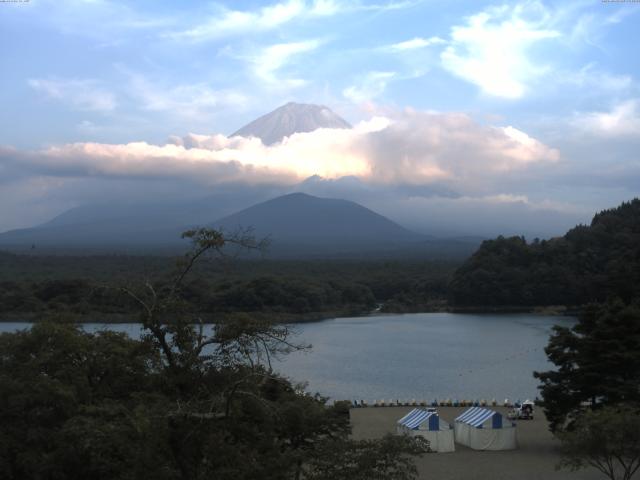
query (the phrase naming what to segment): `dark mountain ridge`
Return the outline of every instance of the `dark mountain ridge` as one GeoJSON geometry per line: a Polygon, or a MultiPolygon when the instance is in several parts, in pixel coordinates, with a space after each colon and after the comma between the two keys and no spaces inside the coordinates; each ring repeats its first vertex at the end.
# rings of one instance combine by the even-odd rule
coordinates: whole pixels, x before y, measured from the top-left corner
{"type": "MultiPolygon", "coordinates": [[[[17,252],[71,254],[86,253],[174,254],[186,249],[186,242],[180,238],[181,232],[198,225],[209,225],[232,233],[240,229],[251,228],[256,237],[268,237],[272,241],[266,254],[272,258],[352,258],[356,259],[391,258],[459,259],[468,256],[479,245],[479,240],[455,239],[440,239],[416,233],[367,208],[352,201],[317,197],[301,193],[292,193],[261,202],[213,222],[209,219],[189,224],[180,223],[180,210],[159,212],[151,211],[145,221],[138,221],[138,216],[91,219],[91,210],[79,209],[36,228],[17,230],[0,234],[0,246],[17,252]]],[[[205,209],[197,214],[202,218],[207,214],[205,209]]]]}
{"type": "Polygon", "coordinates": [[[363,242],[369,244],[403,243],[422,240],[424,236],[410,231],[381,215],[354,202],[338,199],[321,198],[302,193],[292,193],[255,205],[215,222],[214,226],[232,230],[242,227],[252,227],[258,236],[269,236],[276,241],[299,241],[308,244],[320,244],[333,241],[337,243],[352,244],[363,242]]]}

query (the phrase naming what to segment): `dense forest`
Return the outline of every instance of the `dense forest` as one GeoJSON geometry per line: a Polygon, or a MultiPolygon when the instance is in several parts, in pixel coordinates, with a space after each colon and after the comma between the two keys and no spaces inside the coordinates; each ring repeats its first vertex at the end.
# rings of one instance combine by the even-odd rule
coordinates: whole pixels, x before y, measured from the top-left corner
{"type": "MultiPolygon", "coordinates": [[[[280,321],[303,321],[338,315],[369,313],[381,303],[383,311],[416,311],[440,308],[445,304],[448,283],[458,263],[427,261],[310,261],[236,260],[198,265],[183,287],[184,307],[208,319],[238,313],[246,313],[280,321]]],[[[137,256],[84,256],[80,257],[0,254],[0,318],[7,320],[18,319],[41,319],[47,316],[70,315],[80,320],[115,321],[130,320],[130,314],[138,308],[133,301],[122,292],[121,286],[152,277],[155,288],[159,289],[170,280],[172,259],[165,257],[137,256]]]]}
{"type": "MultiPolygon", "coordinates": [[[[628,302],[640,296],[640,200],[636,199],[596,214],[590,225],[578,225],[562,237],[528,242],[522,237],[502,237],[484,242],[475,254],[460,266],[458,262],[417,260],[339,261],[238,260],[199,264],[182,288],[185,308],[207,320],[245,312],[266,319],[286,322],[312,320],[331,316],[369,313],[380,305],[383,312],[409,312],[477,308],[524,308],[555,305],[580,306],[616,297],[628,302]]],[[[123,285],[152,278],[154,287],[161,289],[168,281],[172,259],[160,256],[135,256],[117,255],[83,256],[21,255],[0,252],[0,320],[37,320],[62,314],[86,321],[94,320],[103,322],[128,320],[138,306],[121,291],[123,285]]]]}
{"type": "Polygon", "coordinates": [[[616,297],[628,302],[640,296],[640,199],[634,199],[615,208],[603,211],[595,215],[590,225],[580,225],[572,229],[562,237],[528,242],[522,237],[500,237],[483,243],[477,252],[456,271],[449,287],[449,297],[452,304],[459,306],[472,305],[513,306],[568,305],[578,306],[593,302],[601,302],[609,298],[616,297]]]}
{"type": "Polygon", "coordinates": [[[182,285],[204,253],[230,241],[218,232],[204,230],[193,233],[194,247],[177,266],[166,285],[158,289],[148,282],[126,286],[123,292],[135,302],[145,332],[139,340],[107,330],[91,334],[68,322],[41,322],[26,330],[0,335],[0,478],[11,480],[74,479],[114,480],[148,479],[181,480],[219,479],[246,480],[414,480],[418,474],[410,456],[425,453],[430,445],[407,437],[387,436],[381,439],[357,441],[349,438],[348,404],[338,403],[330,407],[319,394],[311,394],[272,370],[271,359],[309,347],[294,343],[285,324],[277,326],[255,319],[219,321],[208,335],[183,301],[182,285]]]}

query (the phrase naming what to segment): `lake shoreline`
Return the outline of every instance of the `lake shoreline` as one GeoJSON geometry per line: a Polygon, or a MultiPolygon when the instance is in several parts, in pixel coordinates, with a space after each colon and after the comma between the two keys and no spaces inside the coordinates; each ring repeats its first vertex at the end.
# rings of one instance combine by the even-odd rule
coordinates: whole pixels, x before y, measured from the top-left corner
{"type": "MultiPolygon", "coordinates": [[[[209,325],[215,324],[217,320],[244,317],[273,322],[277,324],[298,324],[322,322],[338,318],[433,313],[472,314],[531,314],[543,316],[561,316],[574,317],[579,316],[584,308],[579,306],[474,306],[439,306],[430,308],[424,305],[419,308],[409,308],[400,310],[388,311],[384,309],[384,303],[374,310],[348,310],[324,312],[311,312],[299,314],[290,313],[258,312],[233,312],[201,314],[203,323],[209,325]]],[[[4,314],[0,316],[0,323],[10,323],[14,322],[37,323],[48,320],[58,321],[64,318],[68,318],[70,322],[79,324],[86,323],[120,324],[140,323],[138,314],[92,312],[88,314],[68,313],[53,315],[47,313],[33,312],[21,312],[13,314],[4,314]]]]}
{"type": "MultiPolygon", "coordinates": [[[[202,314],[202,323],[206,325],[214,325],[217,321],[245,317],[268,321],[272,321],[277,324],[311,323],[346,317],[368,316],[375,313],[371,311],[347,311],[313,312],[301,314],[283,313],[243,312],[202,314]]],[[[14,314],[5,314],[0,317],[0,323],[13,323],[17,322],[32,323],[37,323],[49,320],[56,321],[67,319],[69,323],[75,323],[79,324],[88,323],[119,324],[141,323],[140,319],[138,314],[129,314],[119,313],[107,314],[99,312],[94,312],[86,314],[69,313],[53,315],[36,312],[22,312],[14,314]]]]}
{"type": "MultiPolygon", "coordinates": [[[[276,370],[289,378],[306,380],[310,392],[321,392],[323,396],[336,400],[349,399],[366,399],[369,403],[375,399],[422,399],[432,401],[436,395],[459,400],[476,396],[475,400],[536,398],[538,384],[532,376],[532,371],[546,371],[550,366],[544,352],[554,325],[569,327],[576,321],[568,317],[528,314],[476,314],[430,313],[392,315],[378,313],[374,315],[343,317],[323,322],[309,322],[288,325],[295,343],[313,346],[309,351],[293,352],[278,359],[276,370]]],[[[75,325],[91,334],[107,329],[126,334],[132,338],[139,338],[143,332],[137,317],[127,323],[105,324],[94,318],[91,323],[75,325]]],[[[0,323],[0,331],[9,333],[32,328],[36,324],[23,322],[0,323]]],[[[212,335],[215,325],[205,325],[205,335],[212,335]]]]}

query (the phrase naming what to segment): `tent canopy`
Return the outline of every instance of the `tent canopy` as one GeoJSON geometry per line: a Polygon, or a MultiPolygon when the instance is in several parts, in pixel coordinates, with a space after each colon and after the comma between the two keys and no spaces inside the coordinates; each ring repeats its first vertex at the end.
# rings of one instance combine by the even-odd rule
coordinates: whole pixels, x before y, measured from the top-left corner
{"type": "Polygon", "coordinates": [[[396,422],[402,426],[412,430],[418,428],[426,423],[428,426],[428,430],[435,431],[440,430],[439,417],[436,412],[428,411],[421,409],[413,409],[406,415],[396,422]]]}
{"type": "Polygon", "coordinates": [[[502,428],[502,415],[495,411],[489,409],[478,407],[472,407],[464,412],[454,420],[476,428],[483,428],[483,424],[488,420],[491,419],[491,428],[497,429],[502,428]]]}
{"type": "Polygon", "coordinates": [[[495,411],[489,409],[478,407],[474,407],[467,410],[455,419],[455,441],[476,450],[508,450],[517,448],[517,435],[515,424],[508,423],[503,426],[502,419],[502,415],[495,411]]]}
{"type": "Polygon", "coordinates": [[[431,450],[437,452],[451,452],[455,451],[453,430],[448,423],[440,419],[437,413],[438,412],[417,408],[411,411],[397,421],[397,433],[414,437],[419,436],[427,439],[431,450]]]}

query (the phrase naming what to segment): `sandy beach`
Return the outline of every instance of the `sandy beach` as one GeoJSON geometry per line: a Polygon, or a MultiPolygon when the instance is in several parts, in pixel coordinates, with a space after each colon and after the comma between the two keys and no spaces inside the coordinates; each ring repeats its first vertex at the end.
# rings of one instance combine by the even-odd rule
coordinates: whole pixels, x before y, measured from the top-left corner
{"type": "MultiPolygon", "coordinates": [[[[594,469],[571,472],[565,470],[557,471],[555,467],[559,460],[558,443],[548,430],[547,422],[541,410],[537,408],[534,420],[522,421],[517,422],[518,449],[509,451],[475,451],[456,443],[456,451],[452,453],[439,453],[425,454],[416,460],[421,479],[440,480],[542,480],[569,480],[576,479],[593,480],[606,478],[594,469]]],[[[414,407],[369,407],[351,409],[350,416],[354,438],[359,439],[378,438],[388,433],[395,433],[395,422],[414,407]]],[[[440,417],[452,424],[454,418],[467,409],[455,407],[438,407],[440,417]]],[[[495,407],[493,408],[506,416],[507,408],[495,407]]]]}

